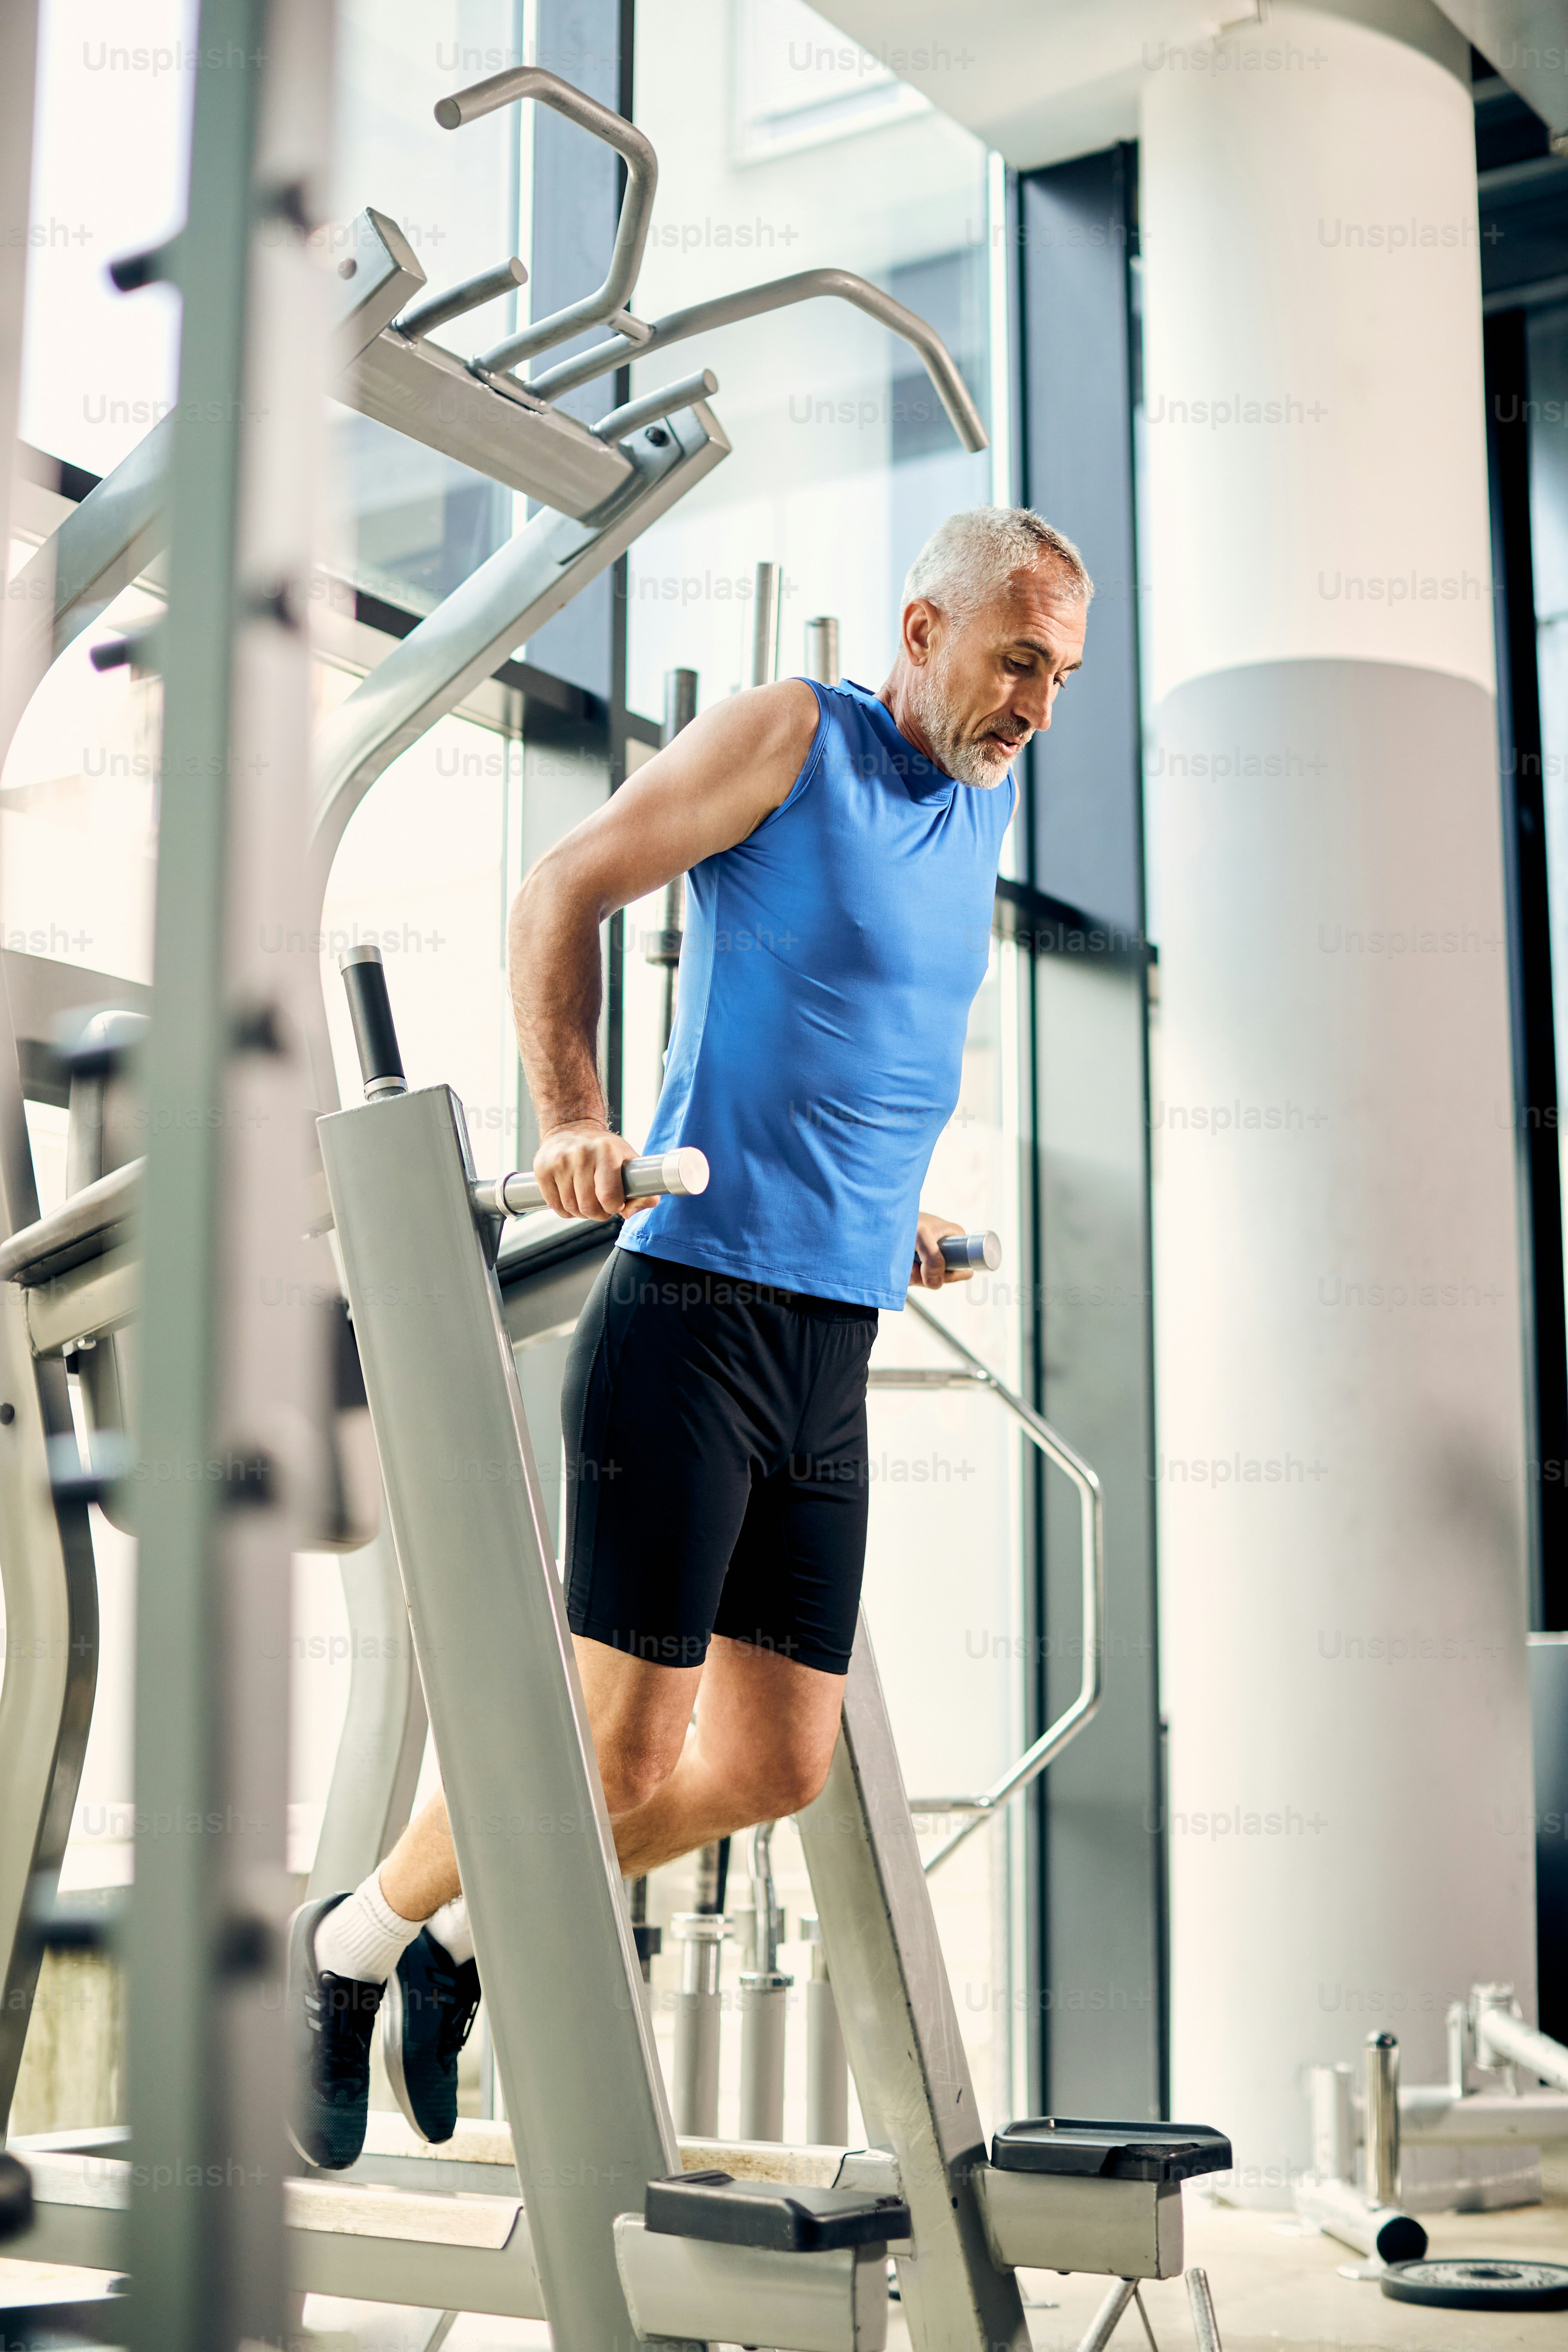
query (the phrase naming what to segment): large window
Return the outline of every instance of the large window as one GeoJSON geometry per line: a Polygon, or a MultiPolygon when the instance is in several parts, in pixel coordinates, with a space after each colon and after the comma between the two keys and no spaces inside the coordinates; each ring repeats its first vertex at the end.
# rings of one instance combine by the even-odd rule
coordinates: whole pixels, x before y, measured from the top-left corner
{"type": "MultiPolygon", "coordinates": [[[[532,113],[526,107],[502,110],[452,134],[437,131],[431,116],[436,98],[521,57],[525,14],[518,0],[345,0],[340,14],[340,78],[332,215],[340,240],[367,205],[395,220],[435,294],[527,250],[526,193],[532,113]]],[[[442,454],[334,404],[329,474],[333,569],[395,604],[424,613],[433,607],[511,533],[514,494],[442,454]]],[[[466,357],[491,345],[516,328],[527,289],[452,321],[440,332],[442,344],[466,357]]]]}
{"type": "MultiPolygon", "coordinates": [[[[853,269],[930,316],[947,339],[984,412],[990,406],[986,156],[978,142],[932,110],[880,102],[875,66],[798,0],[656,0],[638,10],[637,116],[660,152],[660,193],[637,302],[647,318],[747,285],[823,265],[853,269]],[[762,120],[812,129],[790,146],[758,142],[762,120]]],[[[912,352],[843,302],[816,300],[707,337],[700,352],[721,380],[715,403],[734,452],[696,492],[636,545],[628,563],[628,700],[645,711],[661,709],[663,672],[675,665],[698,668],[704,704],[747,682],[751,577],[760,559],[783,565],[782,671],[800,670],[807,618],[837,615],[847,674],[875,687],[894,653],[900,585],[911,556],[943,514],[991,497],[990,459],[963,455],[912,352]]],[[[690,372],[696,344],[677,346],[633,372],[637,391],[690,372]]]]}

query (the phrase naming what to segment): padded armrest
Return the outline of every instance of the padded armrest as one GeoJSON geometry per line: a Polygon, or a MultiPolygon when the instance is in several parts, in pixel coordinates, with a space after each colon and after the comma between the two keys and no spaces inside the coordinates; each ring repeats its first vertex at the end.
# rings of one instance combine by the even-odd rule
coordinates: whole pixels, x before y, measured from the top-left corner
{"type": "Polygon", "coordinates": [[[823,2252],[908,2238],[911,2225],[908,2206],[901,2198],[827,2188],[735,2179],[722,2171],[697,2171],[650,2182],[646,2192],[645,2222],[651,2232],[788,2252],[823,2252]]]}
{"type": "Polygon", "coordinates": [[[992,2164],[997,2170],[1117,2179],[1171,2184],[1207,2172],[1229,2169],[1234,2160],[1229,2139],[1211,2127],[1174,2124],[1097,2121],[1045,2117],[1015,2121],[993,2137],[992,2164]]]}

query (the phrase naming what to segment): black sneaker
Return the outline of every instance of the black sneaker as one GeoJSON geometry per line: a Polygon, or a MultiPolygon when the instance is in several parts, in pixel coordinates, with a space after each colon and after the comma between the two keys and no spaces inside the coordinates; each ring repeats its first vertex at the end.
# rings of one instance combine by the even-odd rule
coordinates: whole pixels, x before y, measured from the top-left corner
{"type": "Polygon", "coordinates": [[[294,2058],[294,2097],[289,2130],[293,2146],[309,2163],[325,2169],[342,2169],[355,2163],[363,2148],[368,2112],[371,2042],[384,1986],[317,1969],[314,1934],[322,1917],[348,1896],[339,1895],[303,1905],[293,1916],[290,1927],[286,1997],[294,2058]]]}
{"type": "Polygon", "coordinates": [[[456,1961],[425,1927],[402,1954],[388,1985],[382,2026],[383,2056],[400,2108],[415,2130],[427,2142],[441,2143],[452,2137],[458,2118],[458,2056],[471,2032],[481,1993],[476,1960],[456,1961]]]}

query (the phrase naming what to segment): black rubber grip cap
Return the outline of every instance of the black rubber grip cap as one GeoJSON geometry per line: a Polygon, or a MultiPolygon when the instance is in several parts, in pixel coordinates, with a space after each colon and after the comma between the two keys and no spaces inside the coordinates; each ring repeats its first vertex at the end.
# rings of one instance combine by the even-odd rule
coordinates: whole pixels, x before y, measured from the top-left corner
{"type": "Polygon", "coordinates": [[[395,1029],[384,968],[378,950],[362,949],[349,951],[341,963],[363,1082],[367,1087],[384,1079],[404,1080],[405,1074],[395,1029]]]}

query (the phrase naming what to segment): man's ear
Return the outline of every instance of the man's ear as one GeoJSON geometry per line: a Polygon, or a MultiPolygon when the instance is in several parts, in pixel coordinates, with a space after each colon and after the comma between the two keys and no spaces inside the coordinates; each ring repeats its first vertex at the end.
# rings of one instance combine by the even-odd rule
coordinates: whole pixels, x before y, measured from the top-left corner
{"type": "Polygon", "coordinates": [[[930,657],[936,627],[940,617],[936,607],[926,598],[915,598],[905,607],[901,617],[904,651],[915,666],[923,666],[930,657]]]}

